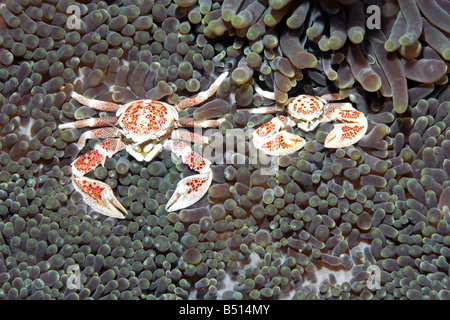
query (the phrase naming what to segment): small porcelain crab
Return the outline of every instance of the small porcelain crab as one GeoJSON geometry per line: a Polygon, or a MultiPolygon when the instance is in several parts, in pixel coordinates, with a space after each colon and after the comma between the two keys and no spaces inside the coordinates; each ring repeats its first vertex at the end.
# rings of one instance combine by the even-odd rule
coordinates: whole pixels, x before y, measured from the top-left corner
{"type": "Polygon", "coordinates": [[[181,127],[197,127],[210,128],[219,126],[224,119],[195,121],[191,118],[179,118],[178,111],[200,104],[213,95],[228,75],[226,71],[216,79],[208,90],[199,93],[189,98],[180,101],[173,106],[163,102],[152,100],[140,100],[121,105],[87,98],[73,91],[71,96],[82,104],[94,109],[116,113],[116,117],[92,118],[59,125],[60,129],[91,127],[104,127],[85,132],[81,135],[77,143],[78,151],[83,148],[87,139],[96,138],[106,138],[92,150],[74,160],[72,164],[72,181],[76,190],[80,192],[85,202],[93,209],[105,215],[117,218],[125,218],[126,210],[114,195],[110,186],[103,182],[83,176],[88,172],[94,169],[100,164],[104,165],[105,159],[124,149],[138,161],[150,161],[165,148],[175,153],[187,166],[200,173],[185,178],[178,182],[176,189],[166,205],[167,211],[176,211],[187,207],[195,203],[202,198],[209,188],[212,180],[211,162],[193,151],[186,142],[207,143],[209,138],[184,130],[174,130],[181,127]]]}
{"type": "MultiPolygon", "coordinates": [[[[340,100],[345,98],[338,94],[329,94],[319,97],[307,95],[300,95],[288,101],[287,108],[288,117],[280,115],[274,118],[260,127],[253,133],[252,138],[255,147],[260,150],[269,155],[274,155],[278,156],[291,153],[299,150],[305,145],[306,141],[301,137],[281,129],[285,126],[293,126],[297,125],[301,130],[308,132],[313,130],[321,123],[338,120],[342,122],[334,124],[333,128],[326,138],[324,144],[325,148],[342,148],[353,144],[357,142],[365,135],[368,125],[365,115],[352,107],[351,103],[330,103],[330,101],[340,100]]],[[[261,108],[241,109],[240,111],[247,111],[251,113],[258,113],[263,114],[280,112],[276,107],[259,107],[261,108]]],[[[268,99],[275,100],[275,97],[273,93],[262,90],[259,86],[255,85],[256,92],[268,99]]]]}

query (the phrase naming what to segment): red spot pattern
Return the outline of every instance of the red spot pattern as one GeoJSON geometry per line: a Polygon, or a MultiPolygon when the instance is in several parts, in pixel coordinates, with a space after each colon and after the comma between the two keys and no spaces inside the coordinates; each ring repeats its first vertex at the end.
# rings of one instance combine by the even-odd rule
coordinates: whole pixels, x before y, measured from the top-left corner
{"type": "Polygon", "coordinates": [[[287,122],[287,118],[284,116],[281,115],[277,117],[283,124],[286,124],[287,122]]]}
{"type": "MultiPolygon", "coordinates": [[[[199,143],[201,144],[205,143],[204,138],[203,136],[197,134],[191,133],[193,132],[188,132],[187,134],[187,138],[185,135],[185,139],[186,139],[195,143],[199,143]]],[[[182,136],[184,136],[183,134],[182,136]]]]}
{"type": "Polygon", "coordinates": [[[341,119],[356,120],[360,116],[360,112],[359,112],[355,110],[342,110],[338,112],[340,113],[339,114],[341,118],[341,119]]]}
{"type": "Polygon", "coordinates": [[[107,153],[116,152],[117,152],[125,148],[127,146],[121,140],[110,138],[104,140],[96,147],[97,149],[106,151],[107,153]]]}
{"type": "Polygon", "coordinates": [[[87,194],[92,198],[103,205],[104,205],[103,201],[101,199],[101,194],[104,189],[104,187],[102,187],[97,183],[94,181],[79,180],[75,180],[75,181],[79,187],[83,190],[83,192],[87,194]]]}
{"type": "Polygon", "coordinates": [[[271,122],[267,122],[256,130],[256,134],[261,137],[267,137],[271,131],[275,130],[275,124],[274,124],[271,122]]]}
{"type": "Polygon", "coordinates": [[[113,104],[115,103],[101,101],[95,105],[95,108],[98,109],[109,112],[113,112],[117,111],[118,107],[117,104],[113,104]]]}
{"type": "Polygon", "coordinates": [[[117,144],[118,143],[113,143],[116,141],[111,139],[107,139],[103,141],[102,141],[99,146],[101,148],[106,150],[110,150],[114,148],[111,148],[117,144]]]}
{"type": "Polygon", "coordinates": [[[203,158],[197,153],[192,151],[188,154],[184,156],[184,162],[192,169],[198,171],[202,170],[206,165],[206,164],[203,158]]]}
{"type": "Polygon", "coordinates": [[[92,133],[92,137],[96,138],[98,137],[102,137],[102,134],[104,130],[104,128],[100,128],[102,129],[96,129],[91,131],[92,133]]]}
{"type": "Polygon", "coordinates": [[[184,149],[186,146],[187,145],[183,142],[179,141],[175,141],[174,143],[173,141],[174,149],[176,150],[180,150],[180,151],[184,149]]]}
{"type": "Polygon", "coordinates": [[[157,101],[149,100],[151,101],[144,101],[140,100],[132,103],[125,111],[121,123],[124,128],[136,134],[140,134],[145,135],[151,133],[149,132],[160,130],[163,125],[167,122],[167,116],[168,112],[165,106],[157,101]]]}
{"type": "MultiPolygon", "coordinates": [[[[95,121],[95,125],[93,126],[104,126],[108,125],[115,124],[117,120],[117,118],[113,117],[108,117],[106,118],[101,118],[89,119],[86,121],[90,121],[94,120],[95,121]]],[[[102,129],[105,130],[105,128],[103,128],[94,130],[93,131],[97,132],[102,130],[102,129]]]]}
{"type": "Polygon", "coordinates": [[[283,149],[288,149],[293,147],[295,145],[287,143],[282,135],[278,135],[273,139],[263,144],[262,147],[263,148],[273,151],[283,149]]]}
{"type": "Polygon", "coordinates": [[[336,108],[329,106],[328,106],[325,111],[324,114],[327,118],[332,118],[333,113],[334,113],[336,108]]]}
{"type": "Polygon", "coordinates": [[[96,150],[92,150],[87,153],[83,155],[76,160],[73,165],[77,170],[84,174],[88,172],[97,166],[104,158],[104,156],[99,153],[100,152],[96,150]]]}
{"type": "Polygon", "coordinates": [[[207,182],[208,179],[206,177],[204,178],[194,178],[188,181],[186,184],[189,188],[187,191],[188,195],[189,194],[193,192],[197,192],[200,187],[207,182]]]}
{"type": "Polygon", "coordinates": [[[355,138],[360,131],[364,129],[364,126],[360,126],[354,125],[352,126],[342,126],[342,135],[340,139],[340,141],[349,140],[355,138]]]}
{"type": "Polygon", "coordinates": [[[194,97],[183,99],[185,100],[180,101],[177,105],[178,108],[182,110],[190,107],[193,106],[194,106],[201,102],[195,97],[197,96],[192,96],[194,97]]]}
{"type": "Polygon", "coordinates": [[[305,115],[309,115],[318,113],[322,110],[322,106],[320,102],[316,99],[313,97],[302,95],[294,99],[291,104],[292,104],[292,111],[305,115]]]}

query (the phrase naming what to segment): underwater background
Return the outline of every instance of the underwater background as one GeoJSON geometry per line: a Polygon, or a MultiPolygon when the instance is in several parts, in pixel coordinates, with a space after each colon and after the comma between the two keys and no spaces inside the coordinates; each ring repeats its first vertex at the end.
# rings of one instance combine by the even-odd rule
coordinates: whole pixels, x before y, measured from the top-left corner
{"type": "MultiPolygon", "coordinates": [[[[361,1],[357,0],[157,0],[80,1],[1,0],[0,11],[0,299],[239,299],[450,299],[450,101],[447,66],[450,59],[450,3],[446,0],[361,1]],[[224,71],[231,72],[214,97],[200,106],[179,113],[199,120],[223,116],[227,120],[211,132],[225,137],[234,129],[253,129],[270,120],[274,115],[255,115],[235,110],[274,104],[255,92],[255,83],[274,94],[279,107],[300,93],[319,96],[328,93],[341,93],[368,117],[369,127],[366,136],[353,146],[340,149],[324,149],[323,142],[333,123],[323,124],[310,133],[293,130],[308,141],[301,151],[272,159],[278,170],[271,175],[263,174],[263,164],[249,162],[249,140],[244,138],[245,155],[230,147],[215,157],[213,183],[203,199],[187,209],[169,213],[164,209],[179,180],[194,173],[186,165],[177,163],[167,149],[150,162],[138,162],[123,150],[86,175],[108,183],[129,214],[122,220],[103,216],[86,205],[71,184],[71,161],[77,150],[75,143],[85,129],[59,130],[58,124],[109,114],[83,107],[69,96],[73,89],[87,97],[124,104],[142,97],[172,103],[206,89],[224,71]]],[[[100,141],[92,138],[80,154],[89,151],[100,141]]]]}

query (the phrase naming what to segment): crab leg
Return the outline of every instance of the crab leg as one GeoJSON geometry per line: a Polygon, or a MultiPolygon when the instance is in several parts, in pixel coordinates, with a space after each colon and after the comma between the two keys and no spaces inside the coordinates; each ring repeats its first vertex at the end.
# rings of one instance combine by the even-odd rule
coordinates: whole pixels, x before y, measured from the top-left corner
{"type": "Polygon", "coordinates": [[[255,81],[254,85],[255,91],[263,97],[270,100],[276,100],[275,97],[275,93],[273,92],[262,90],[262,89],[255,81]]]}
{"type": "Polygon", "coordinates": [[[195,106],[203,102],[213,95],[216,92],[220,85],[225,79],[228,76],[229,72],[227,71],[220,75],[206,91],[203,91],[191,97],[185,99],[178,102],[175,106],[178,110],[183,110],[187,108],[195,106]]]}
{"type": "MultiPolygon", "coordinates": [[[[105,128],[96,129],[84,132],[80,137],[77,143],[78,152],[84,147],[87,139],[98,138],[110,138],[117,137],[121,136],[119,128],[109,127],[105,128]]],[[[60,125],[59,126],[60,129],[77,128],[75,125],[81,121],[76,122],[68,123],[60,125]]],[[[110,118],[102,118],[105,119],[110,119],[116,122],[117,118],[114,117],[110,118]]],[[[89,119],[85,120],[80,121],[95,120],[100,120],[98,119],[89,119]]],[[[89,123],[90,126],[95,126],[95,124],[89,123]]],[[[76,157],[78,153],[77,153],[73,156],[76,157]]],[[[108,122],[104,122],[105,124],[108,122]]]]}
{"type": "Polygon", "coordinates": [[[104,165],[105,157],[111,157],[116,153],[124,149],[126,145],[118,139],[106,139],[94,149],[76,159],[72,164],[72,180],[75,190],[81,193],[83,199],[90,207],[104,215],[122,219],[125,218],[126,210],[115,197],[110,186],[103,182],[83,176],[88,172],[94,169],[100,164],[104,165]]]}
{"type": "Polygon", "coordinates": [[[209,142],[209,138],[189,131],[187,130],[180,129],[172,131],[171,138],[173,140],[181,140],[187,142],[195,143],[204,144],[209,142]]]}
{"type": "Polygon", "coordinates": [[[246,111],[253,114],[270,114],[279,112],[283,110],[281,110],[275,106],[272,106],[268,107],[260,107],[252,108],[244,109],[246,108],[238,109],[237,110],[238,112],[242,112],[246,111]]]}
{"type": "Polygon", "coordinates": [[[338,93],[329,93],[331,94],[326,94],[321,96],[320,98],[328,102],[331,101],[341,100],[347,98],[338,93]]]}
{"type": "Polygon", "coordinates": [[[163,147],[173,152],[182,159],[183,163],[187,164],[190,168],[199,172],[199,174],[190,176],[187,177],[178,182],[177,187],[172,196],[168,201],[166,205],[166,211],[176,211],[187,207],[195,203],[201,199],[208,190],[212,180],[212,172],[210,166],[210,161],[204,158],[199,154],[191,150],[190,146],[184,142],[169,140],[164,143],[163,147]]]}
{"type": "Polygon", "coordinates": [[[193,127],[210,128],[214,128],[219,127],[221,123],[225,121],[225,120],[226,119],[222,118],[211,120],[195,120],[192,118],[182,118],[178,120],[178,126],[183,127],[193,127]]]}
{"type": "Polygon", "coordinates": [[[109,112],[116,112],[120,107],[120,105],[111,102],[101,101],[102,100],[89,99],[79,94],[74,91],[72,91],[71,96],[81,104],[97,110],[109,112]]]}
{"type": "Polygon", "coordinates": [[[77,145],[79,152],[84,147],[87,139],[99,138],[111,138],[120,137],[121,135],[120,130],[117,128],[107,127],[109,128],[104,128],[96,129],[84,132],[80,137],[76,145],[77,145]]]}
{"type": "Polygon", "coordinates": [[[59,125],[59,129],[81,128],[88,127],[94,127],[111,126],[115,125],[117,122],[117,118],[115,117],[105,117],[103,118],[90,118],[73,122],[63,124],[59,125]]]}
{"type": "Polygon", "coordinates": [[[277,116],[267,123],[258,128],[252,135],[255,147],[260,150],[269,155],[274,155],[279,156],[292,153],[300,149],[305,145],[306,141],[299,136],[281,129],[282,127],[287,125],[294,126],[295,122],[288,118],[283,116],[277,116]]]}
{"type": "Polygon", "coordinates": [[[353,107],[351,103],[331,103],[326,105],[325,105],[323,114],[319,121],[324,122],[329,122],[333,121],[340,120],[348,122],[357,122],[364,117],[364,114],[358,111],[353,107]]]}
{"type": "Polygon", "coordinates": [[[348,103],[333,103],[328,105],[321,120],[323,122],[338,120],[346,123],[340,123],[334,124],[333,128],[326,138],[324,144],[325,148],[341,148],[352,145],[360,140],[366,133],[368,126],[367,119],[364,114],[355,109],[348,103]]]}

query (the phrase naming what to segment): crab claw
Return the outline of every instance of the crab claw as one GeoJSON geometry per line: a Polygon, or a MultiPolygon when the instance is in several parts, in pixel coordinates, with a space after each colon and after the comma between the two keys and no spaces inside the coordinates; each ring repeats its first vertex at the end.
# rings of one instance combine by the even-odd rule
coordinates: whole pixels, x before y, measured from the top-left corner
{"type": "Polygon", "coordinates": [[[280,129],[287,125],[292,126],[296,123],[284,116],[277,116],[257,129],[253,134],[253,143],[256,148],[264,152],[266,155],[279,156],[292,153],[300,149],[305,145],[306,141],[299,136],[280,129]]]}
{"type": "Polygon", "coordinates": [[[84,201],[92,208],[102,214],[112,217],[121,219],[125,218],[127,212],[126,210],[115,197],[112,190],[109,185],[103,182],[99,181],[86,177],[74,177],[73,175],[72,180],[73,184],[76,190],[80,192],[82,196],[84,201]]]}
{"type": "Polygon", "coordinates": [[[211,162],[192,150],[189,145],[182,141],[168,140],[163,145],[163,147],[173,152],[182,159],[183,163],[187,164],[190,168],[199,172],[199,174],[186,177],[177,183],[177,187],[172,196],[166,204],[166,211],[176,211],[188,207],[201,199],[210,187],[212,180],[211,162]]]}
{"type": "Polygon", "coordinates": [[[177,183],[177,187],[171,198],[168,201],[166,205],[166,210],[169,212],[175,211],[186,208],[200,200],[205,194],[208,190],[211,184],[212,180],[212,172],[208,170],[208,172],[187,177],[183,179],[177,183]]]}
{"type": "Polygon", "coordinates": [[[261,143],[256,142],[255,145],[257,148],[261,150],[268,155],[275,156],[279,156],[289,154],[299,150],[305,145],[306,141],[301,137],[283,130],[274,134],[265,140],[261,143]]]}
{"type": "Polygon", "coordinates": [[[349,103],[333,103],[328,105],[327,109],[322,120],[324,122],[338,120],[345,122],[334,124],[332,131],[327,136],[323,145],[327,148],[341,148],[352,145],[360,140],[366,133],[368,126],[367,119],[363,113],[356,110],[349,103]]]}
{"type": "Polygon", "coordinates": [[[362,122],[360,123],[342,123],[334,124],[333,128],[326,138],[324,144],[325,148],[341,148],[346,147],[352,145],[360,140],[365,134],[367,130],[367,123],[362,122]]]}

